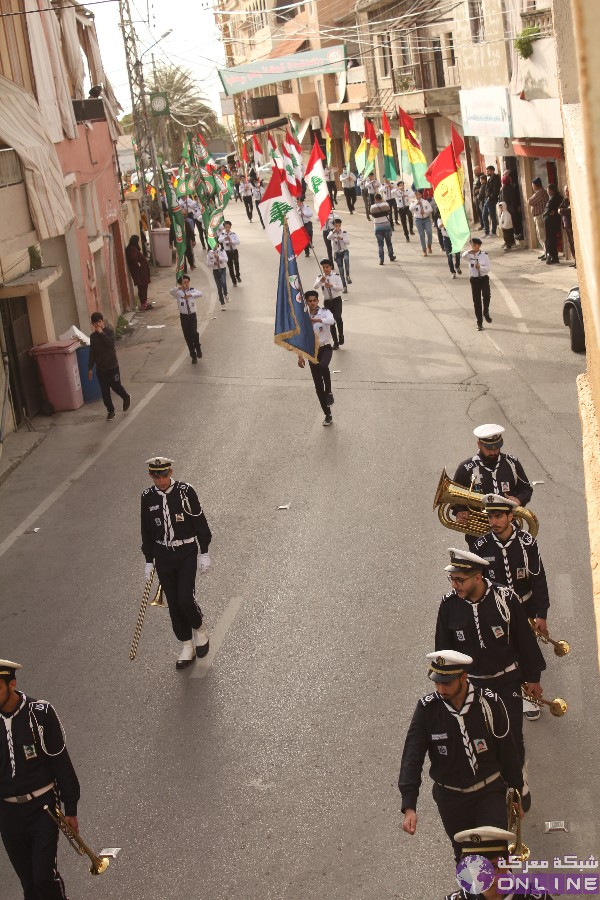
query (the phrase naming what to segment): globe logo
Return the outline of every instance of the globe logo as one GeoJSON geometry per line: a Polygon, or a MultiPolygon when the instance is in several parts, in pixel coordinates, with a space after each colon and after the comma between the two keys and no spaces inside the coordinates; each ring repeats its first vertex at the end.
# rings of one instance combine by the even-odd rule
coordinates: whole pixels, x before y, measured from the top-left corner
{"type": "Polygon", "coordinates": [[[495,874],[493,865],[484,857],[477,855],[469,855],[461,859],[456,868],[457,881],[460,887],[468,893],[479,894],[491,887],[494,882],[495,874]]]}

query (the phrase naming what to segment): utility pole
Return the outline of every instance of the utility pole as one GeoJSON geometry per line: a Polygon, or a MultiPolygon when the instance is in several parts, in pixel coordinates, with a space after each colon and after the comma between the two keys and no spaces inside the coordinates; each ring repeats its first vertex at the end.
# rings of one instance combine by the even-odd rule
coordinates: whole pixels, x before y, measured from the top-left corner
{"type": "MultiPolygon", "coordinates": [[[[125,50],[126,63],[132,104],[133,132],[137,147],[137,158],[138,184],[141,194],[139,202],[145,216],[150,236],[152,216],[151,211],[152,205],[146,191],[147,183],[146,176],[148,163],[153,173],[153,184],[158,200],[160,222],[164,227],[164,217],[162,205],[160,201],[160,175],[154,139],[150,127],[142,62],[138,52],[136,36],[132,18],[129,0],[120,0],[120,26],[122,31],[125,50]]],[[[150,239],[150,250],[152,262],[154,262],[153,246],[150,239]]]]}
{"type": "MultiPolygon", "coordinates": [[[[234,65],[234,57],[232,43],[232,35],[230,17],[219,13],[224,10],[225,6],[226,0],[217,0],[216,8],[218,17],[217,23],[221,33],[225,51],[226,66],[231,69],[234,65]]],[[[233,96],[234,111],[235,141],[239,162],[242,163],[243,157],[242,151],[243,147],[245,132],[243,121],[241,98],[240,94],[236,92],[233,96]]]]}

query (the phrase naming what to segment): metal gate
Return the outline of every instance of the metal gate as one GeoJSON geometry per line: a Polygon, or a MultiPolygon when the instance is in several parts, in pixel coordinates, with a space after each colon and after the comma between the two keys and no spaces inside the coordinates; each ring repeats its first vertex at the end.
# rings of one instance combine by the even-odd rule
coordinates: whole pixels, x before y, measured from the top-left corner
{"type": "Polygon", "coordinates": [[[33,344],[28,314],[26,297],[16,297],[0,300],[0,307],[3,329],[6,340],[9,363],[9,381],[17,427],[23,422],[25,415],[29,418],[33,417],[41,408],[43,397],[40,379],[35,361],[28,353],[33,344]]]}

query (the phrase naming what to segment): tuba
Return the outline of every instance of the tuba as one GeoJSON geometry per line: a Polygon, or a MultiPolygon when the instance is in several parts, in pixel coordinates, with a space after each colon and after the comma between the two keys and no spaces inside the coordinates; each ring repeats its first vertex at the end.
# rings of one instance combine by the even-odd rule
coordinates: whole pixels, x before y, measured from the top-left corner
{"type": "Polygon", "coordinates": [[[522,841],[521,830],[521,815],[522,811],[521,798],[519,791],[514,788],[509,788],[507,792],[507,806],[508,830],[515,833],[515,844],[508,845],[508,850],[509,856],[516,858],[523,862],[529,859],[530,855],[530,848],[522,841]]]}
{"type": "Polygon", "coordinates": [[[95,854],[72,827],[68,823],[58,805],[53,812],[47,804],[43,808],[53,820],[60,830],[65,836],[75,851],[80,855],[87,855],[91,862],[89,871],[93,875],[98,875],[103,873],[109,867],[109,858],[105,856],[99,856],[95,854]]]}
{"type": "MultiPolygon", "coordinates": [[[[444,468],[440,478],[434,499],[433,510],[437,509],[439,520],[447,528],[462,532],[469,535],[479,537],[489,532],[490,528],[488,518],[484,510],[484,495],[471,490],[451,480],[444,468]],[[451,508],[457,505],[468,506],[468,520],[466,524],[458,523],[451,508]]],[[[530,509],[520,506],[514,509],[514,518],[518,527],[523,530],[526,525],[530,534],[535,538],[539,529],[539,523],[536,515],[530,509]]]]}
{"type": "Polygon", "coordinates": [[[522,697],[539,708],[543,705],[548,706],[552,715],[556,717],[562,717],[567,712],[568,706],[566,702],[561,698],[556,698],[550,701],[536,697],[526,692],[525,688],[522,686],[522,697]]]}
{"type": "Polygon", "coordinates": [[[546,634],[535,627],[535,618],[528,618],[529,625],[540,642],[553,645],[555,655],[559,657],[564,656],[570,652],[570,645],[567,641],[561,640],[555,640],[550,637],[549,634],[546,634]]]}

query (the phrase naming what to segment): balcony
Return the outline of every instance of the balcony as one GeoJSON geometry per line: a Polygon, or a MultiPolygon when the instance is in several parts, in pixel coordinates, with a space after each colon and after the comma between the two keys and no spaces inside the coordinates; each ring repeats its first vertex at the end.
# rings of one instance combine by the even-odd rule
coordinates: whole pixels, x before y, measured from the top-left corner
{"type": "Polygon", "coordinates": [[[416,63],[401,67],[397,67],[392,70],[393,95],[403,97],[401,105],[408,113],[437,113],[446,116],[460,110],[459,97],[460,75],[457,61],[453,58],[435,54],[432,58],[422,58],[416,63]]]}
{"type": "Polygon", "coordinates": [[[280,114],[283,116],[293,114],[297,115],[302,119],[304,119],[319,115],[319,108],[317,95],[314,91],[304,93],[292,93],[280,94],[278,97],[280,114]]]}
{"type": "Polygon", "coordinates": [[[542,35],[551,35],[553,31],[552,11],[549,7],[545,9],[534,9],[521,12],[521,19],[523,28],[532,27],[538,27],[542,35]]]}

